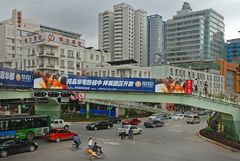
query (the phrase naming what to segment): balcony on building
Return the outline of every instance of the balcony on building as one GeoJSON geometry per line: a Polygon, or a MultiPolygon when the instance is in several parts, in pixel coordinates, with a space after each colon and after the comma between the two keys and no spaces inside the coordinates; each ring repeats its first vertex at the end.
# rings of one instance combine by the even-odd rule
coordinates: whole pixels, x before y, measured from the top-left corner
{"type": "Polygon", "coordinates": [[[58,70],[58,66],[53,64],[46,64],[42,63],[37,66],[39,69],[47,69],[54,70],[58,70]]]}
{"type": "Polygon", "coordinates": [[[40,50],[38,56],[40,57],[44,57],[42,56],[47,57],[54,57],[58,58],[57,53],[58,52],[50,51],[40,50]]]}

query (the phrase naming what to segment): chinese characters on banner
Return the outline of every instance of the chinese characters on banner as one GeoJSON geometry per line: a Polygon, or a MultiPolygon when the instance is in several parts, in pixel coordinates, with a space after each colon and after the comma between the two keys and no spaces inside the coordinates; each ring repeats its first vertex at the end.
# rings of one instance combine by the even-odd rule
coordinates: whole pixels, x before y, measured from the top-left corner
{"type": "Polygon", "coordinates": [[[15,87],[15,88],[19,87],[24,88],[32,88],[33,86],[33,72],[27,71],[16,70],[14,69],[0,67],[0,86],[11,87],[15,87]]]}
{"type": "Polygon", "coordinates": [[[192,91],[193,87],[192,89],[193,81],[194,80],[186,80],[186,94],[190,94],[188,95],[192,94],[192,91]]]}
{"type": "Polygon", "coordinates": [[[56,42],[62,44],[76,47],[79,46],[77,47],[82,47],[84,44],[80,41],[82,40],[76,39],[71,39],[67,37],[62,36],[57,34],[49,33],[39,33],[41,34],[36,34],[32,36],[28,36],[24,38],[24,42],[27,44],[31,44],[33,43],[45,41],[45,40],[49,42],[56,42]]]}
{"type": "Polygon", "coordinates": [[[17,27],[20,28],[22,27],[22,12],[20,11],[18,12],[17,13],[17,27]]]}
{"type": "Polygon", "coordinates": [[[151,79],[137,78],[126,78],[106,77],[78,77],[73,75],[69,75],[68,77],[67,86],[68,84],[68,89],[75,90],[81,90],[100,91],[127,91],[146,92],[154,92],[155,90],[155,80],[151,79]]]}

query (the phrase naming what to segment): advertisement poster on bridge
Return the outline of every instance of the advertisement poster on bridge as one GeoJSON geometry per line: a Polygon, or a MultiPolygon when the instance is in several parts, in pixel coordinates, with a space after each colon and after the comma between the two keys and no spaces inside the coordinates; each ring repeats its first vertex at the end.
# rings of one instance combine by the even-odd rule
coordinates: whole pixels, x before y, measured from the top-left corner
{"type": "Polygon", "coordinates": [[[68,85],[68,89],[74,90],[78,90],[103,91],[115,91],[144,92],[152,92],[152,94],[155,90],[155,81],[154,79],[136,78],[127,78],[107,77],[80,77],[72,75],[70,75],[69,74],[67,83],[68,85]]]}
{"type": "Polygon", "coordinates": [[[33,87],[37,89],[64,89],[62,90],[68,89],[68,87],[67,83],[68,77],[65,75],[59,76],[61,75],[49,73],[38,71],[40,72],[36,72],[35,75],[34,83],[33,87]]]}
{"type": "Polygon", "coordinates": [[[186,92],[186,82],[180,79],[179,80],[173,79],[170,77],[169,77],[165,79],[160,79],[156,80],[155,91],[157,93],[180,93],[185,94],[186,92]]]}
{"type": "Polygon", "coordinates": [[[139,92],[149,92],[154,93],[155,91],[155,80],[153,79],[137,78],[128,78],[106,77],[98,77],[86,76],[66,75],[60,76],[56,74],[51,74],[42,72],[38,72],[37,74],[36,72],[36,77],[34,80],[34,88],[41,89],[64,89],[86,91],[118,91],[139,92]]]}
{"type": "Polygon", "coordinates": [[[191,95],[193,90],[193,80],[186,80],[186,94],[187,94],[191,95]]]}
{"type": "Polygon", "coordinates": [[[17,70],[8,68],[0,67],[0,86],[17,88],[32,88],[33,86],[33,82],[34,76],[33,72],[29,71],[17,70]]]}

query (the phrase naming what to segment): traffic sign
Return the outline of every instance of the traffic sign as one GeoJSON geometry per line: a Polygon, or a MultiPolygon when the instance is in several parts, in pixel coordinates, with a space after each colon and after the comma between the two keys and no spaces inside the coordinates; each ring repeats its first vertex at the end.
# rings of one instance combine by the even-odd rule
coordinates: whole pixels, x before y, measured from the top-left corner
{"type": "Polygon", "coordinates": [[[81,101],[85,99],[86,98],[86,94],[82,92],[78,92],[80,93],[76,93],[76,98],[80,100],[81,101]]]}

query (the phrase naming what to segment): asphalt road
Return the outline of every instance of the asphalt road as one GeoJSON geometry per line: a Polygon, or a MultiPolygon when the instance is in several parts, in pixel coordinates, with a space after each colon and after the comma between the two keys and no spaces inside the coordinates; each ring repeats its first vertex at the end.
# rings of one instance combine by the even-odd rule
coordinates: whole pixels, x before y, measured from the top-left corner
{"type": "MultiPolygon", "coordinates": [[[[102,147],[105,154],[104,161],[178,161],[240,161],[240,153],[231,151],[208,142],[197,136],[197,132],[202,128],[206,126],[206,118],[202,118],[201,124],[193,125],[186,124],[185,120],[169,121],[166,126],[153,129],[148,129],[144,128],[143,134],[139,135],[134,135],[134,141],[128,140],[120,140],[120,136],[117,135],[116,130],[121,125],[116,125],[110,130],[87,131],[85,128],[86,123],[74,123],[71,129],[79,134],[84,145],[86,145],[88,137],[93,137],[102,147]]],[[[36,139],[35,141],[39,143],[39,149],[34,152],[24,153],[12,155],[1,159],[3,161],[77,161],[87,160],[83,154],[83,150],[73,151],[71,149],[72,141],[63,141],[59,143],[45,141],[44,139],[36,139]]]]}

